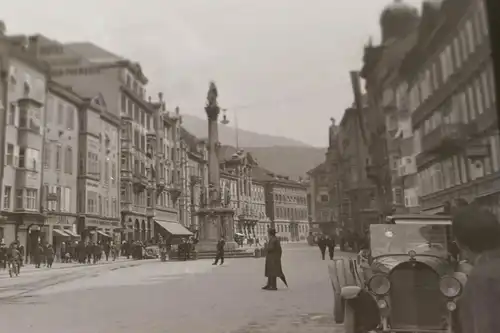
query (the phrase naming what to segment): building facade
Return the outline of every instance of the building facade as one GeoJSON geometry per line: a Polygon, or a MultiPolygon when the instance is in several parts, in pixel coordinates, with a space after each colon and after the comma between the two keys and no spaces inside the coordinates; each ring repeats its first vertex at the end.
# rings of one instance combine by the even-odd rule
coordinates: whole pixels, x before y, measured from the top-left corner
{"type": "Polygon", "coordinates": [[[335,204],[331,195],[331,169],[327,167],[327,160],[308,172],[309,180],[309,185],[308,192],[310,196],[311,214],[311,222],[313,225],[316,232],[322,231],[320,232],[327,234],[332,234],[336,233],[339,221],[335,204]]]}
{"type": "Polygon", "coordinates": [[[490,208],[499,216],[500,167],[499,138],[497,122],[495,86],[488,27],[484,3],[479,0],[464,0],[458,2],[444,1],[441,8],[436,10],[437,21],[430,31],[422,32],[421,43],[417,44],[408,61],[412,64],[407,67],[409,105],[416,144],[415,150],[418,173],[421,206],[423,211],[432,212],[443,210],[443,205],[460,198],[469,202],[476,201],[490,208]],[[427,56],[424,63],[419,56],[424,52],[427,56]]]}
{"type": "Polygon", "coordinates": [[[286,241],[301,241],[305,240],[309,232],[308,212],[307,201],[307,188],[303,183],[291,180],[286,176],[281,176],[257,166],[253,168],[253,178],[264,185],[265,189],[266,213],[270,220],[270,225],[276,229],[280,238],[286,241]]]}
{"type": "Polygon", "coordinates": [[[45,240],[53,245],[57,254],[61,243],[78,236],[78,214],[77,205],[78,187],[79,121],[79,112],[82,100],[54,82],[49,82],[45,110],[45,134],[42,158],[43,172],[43,183],[41,205],[46,213],[47,235],[45,240]]]}
{"type": "Polygon", "coordinates": [[[2,41],[1,58],[3,75],[2,80],[2,100],[6,122],[1,130],[2,139],[5,144],[3,148],[3,167],[1,214],[4,218],[0,220],[0,235],[6,244],[17,240],[30,252],[32,244],[40,240],[44,241],[50,236],[48,228],[44,226],[45,218],[41,203],[41,195],[43,180],[42,156],[45,131],[44,125],[45,105],[47,90],[47,69],[38,62],[27,50],[27,44],[17,45],[2,35],[2,41]]]}
{"type": "Polygon", "coordinates": [[[364,116],[369,158],[367,167],[367,175],[376,187],[376,196],[377,208],[382,217],[391,214],[403,206],[403,192],[398,174],[398,170],[402,156],[399,146],[399,142],[395,137],[398,132],[400,111],[394,107],[393,101],[394,91],[399,84],[398,78],[400,65],[405,56],[415,43],[420,19],[418,9],[400,1],[394,1],[383,10],[380,19],[382,42],[378,45],[374,45],[371,41],[364,47],[363,66],[360,73],[365,82],[367,103],[369,110],[364,116]]]}

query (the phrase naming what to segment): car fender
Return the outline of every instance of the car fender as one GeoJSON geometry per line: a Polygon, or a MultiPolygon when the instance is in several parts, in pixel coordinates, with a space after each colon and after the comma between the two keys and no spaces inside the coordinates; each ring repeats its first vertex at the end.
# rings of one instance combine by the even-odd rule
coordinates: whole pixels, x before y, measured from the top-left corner
{"type": "Polygon", "coordinates": [[[358,286],[345,286],[341,288],[341,292],[340,294],[343,299],[349,300],[358,297],[362,289],[358,286]]]}

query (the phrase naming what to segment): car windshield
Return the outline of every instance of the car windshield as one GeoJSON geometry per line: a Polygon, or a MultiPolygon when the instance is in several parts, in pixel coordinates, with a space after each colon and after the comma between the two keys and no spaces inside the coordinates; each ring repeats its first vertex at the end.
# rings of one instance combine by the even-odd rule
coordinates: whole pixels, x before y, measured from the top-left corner
{"type": "Polygon", "coordinates": [[[370,238],[372,258],[384,255],[397,254],[406,254],[410,251],[415,251],[416,254],[421,254],[432,255],[442,257],[446,257],[448,253],[447,242],[447,230],[448,226],[444,225],[396,225],[381,224],[370,226],[370,238]]]}

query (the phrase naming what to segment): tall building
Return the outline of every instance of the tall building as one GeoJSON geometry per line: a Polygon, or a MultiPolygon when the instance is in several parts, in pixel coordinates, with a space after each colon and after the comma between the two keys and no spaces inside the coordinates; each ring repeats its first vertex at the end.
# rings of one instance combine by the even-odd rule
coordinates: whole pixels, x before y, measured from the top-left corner
{"type": "Polygon", "coordinates": [[[159,101],[153,102],[150,98],[146,99],[146,86],[148,81],[139,64],[130,61],[103,49],[91,43],[72,43],[62,44],[42,36],[32,36],[35,45],[31,50],[53,67],[52,76],[59,82],[70,87],[83,96],[95,96],[101,94],[108,113],[121,119],[120,147],[121,155],[119,183],[121,187],[120,195],[123,238],[130,240],[148,240],[155,236],[155,224],[168,233],[179,231],[181,229],[163,222],[178,222],[178,199],[181,193],[180,185],[180,116],[176,113],[168,112],[161,97],[159,101]],[[156,214],[156,204],[163,208],[156,214]]]}
{"type": "Polygon", "coordinates": [[[382,39],[380,45],[374,45],[371,41],[364,47],[363,66],[360,74],[365,80],[367,95],[367,103],[369,111],[364,114],[366,135],[369,156],[367,168],[367,175],[376,187],[377,210],[383,215],[391,214],[394,210],[403,205],[403,192],[398,176],[398,168],[400,164],[401,156],[398,143],[394,138],[398,131],[399,117],[399,110],[394,107],[394,90],[399,86],[399,68],[402,60],[415,43],[420,20],[418,9],[399,0],[395,0],[384,9],[380,17],[380,23],[382,39]]]}
{"type": "Polygon", "coordinates": [[[78,186],[79,122],[79,113],[82,102],[80,98],[68,90],[53,82],[48,82],[48,94],[45,109],[45,134],[42,160],[43,170],[43,186],[41,204],[46,214],[47,233],[44,240],[54,245],[57,254],[61,243],[71,238],[78,238],[78,216],[77,206],[78,186]]]}
{"type": "Polygon", "coordinates": [[[193,231],[199,230],[200,224],[200,220],[197,214],[198,210],[203,206],[206,199],[208,184],[208,174],[207,147],[204,141],[197,138],[185,129],[181,127],[181,135],[182,149],[184,157],[181,159],[182,163],[182,193],[181,197],[182,203],[180,204],[181,214],[181,223],[193,231]]]}
{"type": "Polygon", "coordinates": [[[45,218],[41,203],[41,195],[43,180],[42,156],[45,131],[44,124],[48,68],[44,66],[28,52],[28,40],[23,38],[19,44],[4,35],[0,35],[0,62],[2,73],[2,102],[6,123],[2,122],[0,130],[2,145],[1,151],[3,162],[0,166],[2,170],[2,185],[0,190],[2,195],[1,214],[4,218],[0,220],[0,236],[7,244],[17,239],[29,252],[30,244],[46,237],[48,230],[44,226],[45,218]]]}
{"type": "Polygon", "coordinates": [[[409,106],[416,143],[416,164],[418,171],[420,202],[422,210],[433,213],[443,210],[447,202],[451,203],[458,198],[477,202],[490,208],[499,216],[500,190],[500,144],[496,108],[495,86],[488,27],[484,3],[480,0],[470,0],[454,1],[442,1],[442,6],[423,13],[422,22],[427,22],[427,30],[420,30],[419,41],[408,57],[404,71],[408,85],[409,106]],[[427,55],[425,63],[421,54],[427,55]]]}

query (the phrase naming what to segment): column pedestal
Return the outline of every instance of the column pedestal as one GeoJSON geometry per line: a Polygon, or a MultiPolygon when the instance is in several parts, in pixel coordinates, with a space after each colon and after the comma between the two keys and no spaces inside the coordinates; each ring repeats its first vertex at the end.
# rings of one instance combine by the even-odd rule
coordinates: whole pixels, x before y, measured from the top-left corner
{"type": "Polygon", "coordinates": [[[236,248],[236,244],[234,241],[234,223],[233,219],[234,211],[228,208],[209,208],[205,209],[201,209],[198,213],[200,225],[200,232],[199,241],[195,248],[199,252],[215,252],[217,243],[222,236],[224,236],[226,241],[225,249],[231,251],[236,248]]]}

